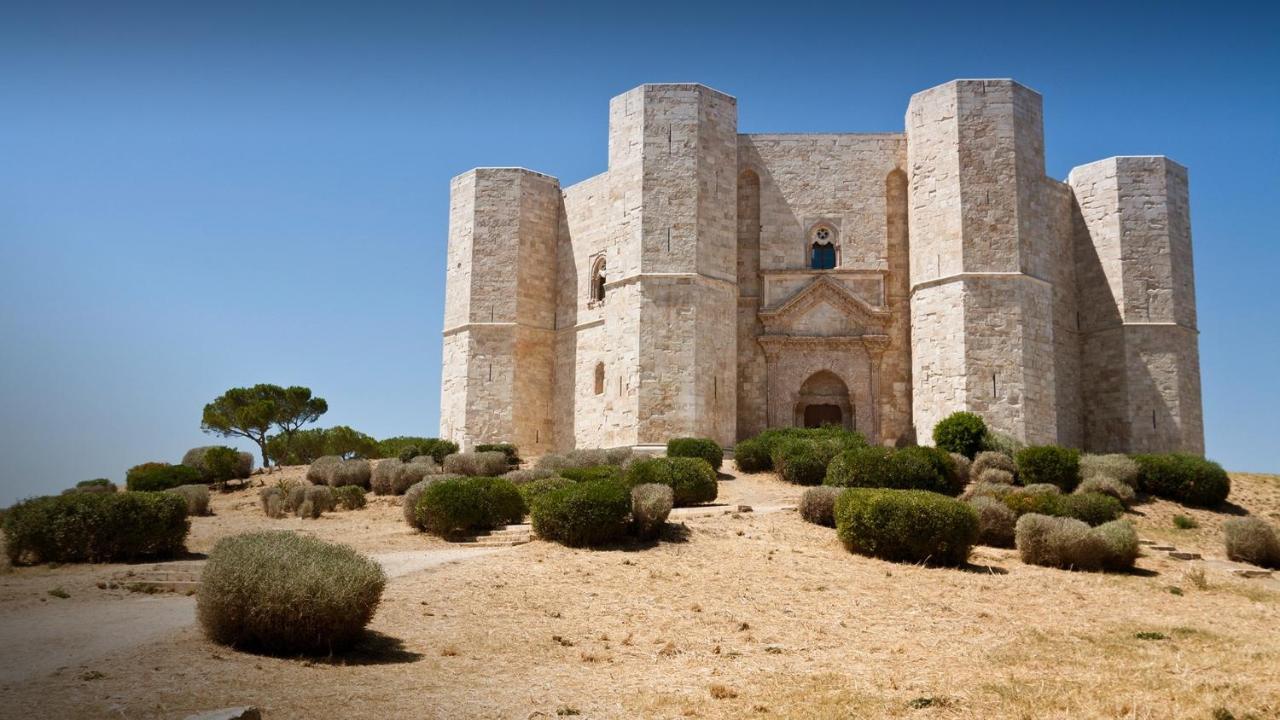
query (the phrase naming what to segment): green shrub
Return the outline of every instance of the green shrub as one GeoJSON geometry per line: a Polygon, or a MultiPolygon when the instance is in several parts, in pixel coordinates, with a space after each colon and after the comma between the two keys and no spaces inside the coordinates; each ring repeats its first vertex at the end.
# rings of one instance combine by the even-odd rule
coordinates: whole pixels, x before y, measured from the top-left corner
{"type": "Polygon", "coordinates": [[[1188,505],[1210,507],[1215,506],[1225,501],[1230,492],[1230,480],[1228,474],[1217,463],[1192,455],[1174,453],[1161,455],[1138,455],[1133,457],[1140,467],[1139,482],[1142,489],[1151,494],[1188,505]]]}
{"type": "Polygon", "coordinates": [[[769,452],[768,444],[758,439],[749,439],[738,442],[734,448],[734,459],[735,465],[740,472],[753,473],[768,471],[773,467],[769,452]]]}
{"type": "Polygon", "coordinates": [[[78,482],[74,487],[64,490],[62,494],[83,493],[113,493],[118,492],[118,488],[114,483],[107,479],[103,478],[83,481],[78,482]]]}
{"type": "Polygon", "coordinates": [[[1131,486],[1110,476],[1095,473],[1084,477],[1073,493],[1075,494],[1096,493],[1110,496],[1115,498],[1127,507],[1133,504],[1136,498],[1136,494],[1131,486]]]}
{"type": "Polygon", "coordinates": [[[196,469],[183,465],[171,465],[167,463],[151,462],[129,468],[126,475],[126,489],[133,491],[161,491],[181,486],[200,482],[200,473],[196,469]]]}
{"type": "Polygon", "coordinates": [[[416,506],[423,492],[432,484],[448,480],[458,480],[463,476],[442,474],[429,476],[411,486],[405,491],[402,501],[402,513],[407,524],[419,531],[423,530],[417,518],[416,506]]]}
{"type": "Polygon", "coordinates": [[[415,505],[416,525],[425,531],[451,540],[522,520],[525,510],[524,500],[515,485],[501,478],[468,476],[432,482],[421,493],[415,505]]]}
{"type": "Polygon", "coordinates": [[[1051,516],[1066,516],[1066,508],[1059,489],[1054,485],[1014,488],[1002,497],[1003,502],[1019,517],[1026,514],[1037,514],[1051,516]]]}
{"type": "MultiPolygon", "coordinates": [[[[532,527],[539,537],[573,547],[596,546],[616,541],[626,533],[631,507],[630,490],[622,484],[605,480],[585,483],[575,483],[560,489],[544,493],[535,499],[531,512],[532,527]]],[[[681,458],[694,462],[705,464],[703,460],[681,458]]]]}
{"type": "Polygon", "coordinates": [[[245,479],[251,475],[253,467],[253,455],[227,446],[203,446],[190,449],[184,455],[181,464],[196,469],[200,474],[200,481],[206,484],[223,483],[233,479],[245,479]]]}
{"type": "Polygon", "coordinates": [[[575,483],[573,481],[557,475],[553,475],[517,485],[518,489],[525,501],[527,507],[531,508],[538,497],[548,492],[561,489],[575,483]]]}
{"type": "Polygon", "coordinates": [[[1079,466],[1080,453],[1076,450],[1057,446],[1032,446],[1020,450],[1015,456],[1018,478],[1024,485],[1039,484],[1054,484],[1064,492],[1071,492],[1080,481],[1079,466]]]}
{"type": "Polygon", "coordinates": [[[1175,528],[1183,530],[1195,529],[1200,526],[1194,518],[1184,515],[1175,515],[1172,519],[1172,523],[1175,528]]]}
{"type": "Polygon", "coordinates": [[[852,488],[843,492],[836,501],[834,514],[838,536],[849,551],[889,560],[947,565],[960,565],[966,562],[971,548],[978,536],[978,520],[976,512],[966,503],[935,493],[917,490],[852,488]]]}
{"type": "Polygon", "coordinates": [[[1228,519],[1223,525],[1226,554],[1229,559],[1269,568],[1280,569],[1280,534],[1267,522],[1254,517],[1228,519]]]}
{"type": "Polygon", "coordinates": [[[801,496],[798,507],[800,516],[808,522],[828,527],[835,527],[834,510],[836,499],[843,492],[842,488],[830,486],[817,486],[807,488],[801,496]]]}
{"type": "Polygon", "coordinates": [[[322,486],[301,486],[302,494],[301,502],[296,503],[295,511],[299,517],[313,519],[319,518],[323,513],[333,510],[336,501],[332,488],[326,485],[322,486]]]}
{"type": "Polygon", "coordinates": [[[641,539],[652,539],[658,536],[673,507],[674,497],[672,489],[668,485],[654,484],[641,484],[631,488],[631,507],[632,531],[641,539]]]}
{"type": "Polygon", "coordinates": [[[674,458],[660,457],[637,460],[631,463],[625,472],[625,485],[630,486],[656,483],[672,487],[675,507],[682,507],[712,502],[718,496],[718,486],[715,472],[707,462],[699,458],[678,457],[674,458]]]}
{"type": "Polygon", "coordinates": [[[12,564],[55,562],[121,562],[147,557],[168,557],[182,552],[189,527],[184,499],[174,494],[159,492],[126,492],[109,494],[79,493],[30,499],[10,507],[4,516],[5,546],[12,564]]]}
{"type": "Polygon", "coordinates": [[[977,496],[968,501],[977,514],[979,531],[977,543],[988,546],[1006,548],[1014,547],[1017,516],[1005,503],[995,497],[977,496]]]}
{"type": "Polygon", "coordinates": [[[971,471],[972,465],[972,460],[963,455],[956,453],[948,453],[951,463],[952,473],[952,481],[953,485],[962,489],[974,478],[971,471]]]}
{"type": "Polygon", "coordinates": [[[364,508],[367,503],[365,495],[365,489],[356,485],[345,485],[337,487],[333,491],[333,495],[337,505],[346,510],[355,510],[364,508]]]}
{"type": "Polygon", "coordinates": [[[396,457],[403,463],[407,463],[423,454],[422,449],[416,445],[410,445],[403,448],[396,457]]]}
{"type": "Polygon", "coordinates": [[[958,494],[959,490],[953,483],[953,478],[949,471],[940,471],[939,467],[950,468],[942,464],[945,453],[928,448],[908,448],[896,451],[880,447],[870,447],[843,452],[832,461],[823,482],[830,486],[925,490],[950,495],[958,494]]]}
{"type": "Polygon", "coordinates": [[[457,474],[467,476],[498,476],[507,472],[510,468],[506,455],[501,452],[453,453],[445,458],[442,471],[451,474],[457,474]]]}
{"type": "Polygon", "coordinates": [[[476,452],[499,452],[503,453],[507,460],[508,465],[513,467],[517,466],[523,462],[519,455],[518,449],[515,445],[507,443],[495,443],[493,444],[481,444],[476,446],[476,452]]]}
{"type": "Polygon", "coordinates": [[[217,643],[276,654],[330,654],[354,644],[374,615],[387,580],[379,564],[347,547],[288,532],[257,532],[223,539],[215,545],[204,568],[197,603],[197,616],[207,637],[217,643]]]}
{"type": "Polygon", "coordinates": [[[1138,553],[1137,535],[1131,524],[1126,521],[1114,521],[1092,528],[1077,519],[1033,514],[1028,514],[1019,518],[1016,527],[1016,545],[1023,562],[1036,565],[1089,571],[1104,570],[1120,571],[1132,568],[1138,553]]]}
{"type": "Polygon", "coordinates": [[[841,437],[821,437],[788,436],[777,440],[773,445],[771,460],[772,467],[781,479],[794,484],[805,485],[821,485],[826,477],[828,465],[843,452],[856,449],[866,449],[865,444],[850,442],[841,437]]]}
{"type": "Polygon", "coordinates": [[[1097,493],[1080,493],[1060,496],[1063,503],[1065,516],[1080,520],[1092,526],[1100,525],[1120,518],[1124,512],[1124,505],[1117,499],[1108,495],[1097,493]]]}
{"type": "Polygon", "coordinates": [[[1131,458],[1122,454],[1085,454],[1080,457],[1080,476],[1084,481],[1094,477],[1106,477],[1126,485],[1133,489],[1137,489],[1141,467],[1131,458]]]}
{"type": "Polygon", "coordinates": [[[622,476],[622,469],[616,466],[604,465],[584,468],[566,468],[560,471],[559,475],[564,478],[576,482],[583,482],[601,480],[620,480],[622,476]]]}
{"type": "Polygon", "coordinates": [[[459,448],[457,444],[451,441],[434,438],[403,436],[398,436],[378,441],[377,446],[378,454],[384,458],[399,458],[404,449],[412,447],[416,452],[408,457],[400,459],[406,462],[417,455],[430,455],[437,464],[442,464],[446,456],[458,452],[459,448]]]}
{"type": "MultiPolygon", "coordinates": [[[[962,492],[967,482],[967,476],[963,477],[958,473],[954,463],[951,458],[951,453],[937,448],[924,446],[912,446],[894,451],[895,462],[906,463],[912,460],[918,460],[932,467],[933,473],[941,482],[941,488],[938,492],[954,496],[962,492]]],[[[930,482],[932,478],[921,481],[930,482]]]]}
{"type": "Polygon", "coordinates": [[[987,434],[987,428],[982,418],[974,413],[966,412],[954,412],[941,420],[934,426],[932,436],[936,447],[948,452],[954,452],[972,458],[983,449],[987,434]]]}
{"type": "Polygon", "coordinates": [[[178,486],[164,491],[181,497],[186,505],[187,516],[202,516],[209,515],[210,492],[207,486],[200,484],[178,486]]]}
{"type": "Polygon", "coordinates": [[[668,457],[688,457],[705,459],[715,471],[719,471],[723,462],[724,451],[715,441],[708,438],[686,438],[673,438],[668,441],[666,453],[668,457]]]}
{"type": "MultiPolygon", "coordinates": [[[[1007,473],[1011,480],[1016,474],[1017,469],[1012,456],[996,451],[985,450],[978,453],[973,462],[971,469],[971,473],[975,478],[980,480],[985,473],[990,470],[998,470],[1007,473]]],[[[990,482],[998,482],[998,480],[986,480],[990,482]]]]}
{"type": "Polygon", "coordinates": [[[859,433],[832,426],[818,428],[773,428],[760,433],[754,440],[764,445],[764,449],[767,454],[767,465],[760,468],[760,470],[776,470],[773,459],[775,450],[780,443],[790,440],[805,440],[822,441],[838,446],[837,452],[868,446],[865,438],[859,433]]]}

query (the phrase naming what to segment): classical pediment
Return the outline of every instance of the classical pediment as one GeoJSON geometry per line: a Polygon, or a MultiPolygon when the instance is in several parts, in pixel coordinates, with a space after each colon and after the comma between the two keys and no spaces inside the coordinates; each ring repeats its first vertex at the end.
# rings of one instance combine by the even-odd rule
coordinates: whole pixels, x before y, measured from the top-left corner
{"type": "Polygon", "coordinates": [[[759,316],[764,326],[764,334],[818,337],[853,337],[865,335],[884,335],[890,312],[869,305],[840,284],[826,276],[820,276],[776,309],[760,311],[759,316]]]}

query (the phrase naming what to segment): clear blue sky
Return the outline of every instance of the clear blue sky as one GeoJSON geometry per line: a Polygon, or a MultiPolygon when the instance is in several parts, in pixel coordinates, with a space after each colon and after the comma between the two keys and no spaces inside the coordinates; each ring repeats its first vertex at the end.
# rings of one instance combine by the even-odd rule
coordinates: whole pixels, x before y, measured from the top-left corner
{"type": "Polygon", "coordinates": [[[1280,183],[1280,15],[1273,9],[1217,3],[1195,12],[1177,4],[1067,3],[1053,10],[1034,3],[873,4],[869,10],[793,1],[766,12],[750,3],[520,3],[452,3],[437,9],[417,3],[278,3],[266,10],[243,3],[46,3],[8,6],[0,23],[0,338],[0,504],[100,475],[120,480],[127,466],[154,458],[176,462],[187,447],[215,441],[198,430],[202,405],[227,387],[262,382],[310,385],[331,404],[322,424],[348,424],[375,435],[436,433],[449,178],[476,165],[521,165],[575,182],[605,169],[607,99],[642,82],[699,81],[739,97],[741,131],[899,131],[910,94],[956,77],[1014,77],[1044,94],[1048,171],[1060,179],[1075,165],[1116,154],[1166,154],[1190,168],[1208,454],[1232,469],[1278,472],[1280,305],[1273,283],[1280,256],[1276,206],[1280,183]]]}

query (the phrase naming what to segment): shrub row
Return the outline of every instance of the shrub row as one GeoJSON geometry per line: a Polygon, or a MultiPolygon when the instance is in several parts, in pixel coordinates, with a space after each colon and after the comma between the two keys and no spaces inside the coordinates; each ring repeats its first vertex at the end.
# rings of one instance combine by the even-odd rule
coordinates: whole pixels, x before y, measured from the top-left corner
{"type": "Polygon", "coordinates": [[[823,482],[830,486],[924,490],[947,495],[956,495],[963,489],[965,481],[956,470],[954,463],[946,452],[929,447],[911,447],[896,451],[879,447],[868,447],[841,453],[829,464],[823,482]]]}
{"type": "Polygon", "coordinates": [[[306,475],[306,479],[313,484],[334,487],[349,485],[354,485],[369,489],[371,483],[372,469],[368,460],[360,459],[346,460],[338,456],[331,455],[322,457],[313,462],[308,468],[306,475]]]}
{"type": "Polygon", "coordinates": [[[424,531],[447,538],[454,539],[522,520],[527,509],[523,498],[515,485],[504,479],[476,476],[431,482],[420,492],[414,505],[415,525],[424,531]]]}
{"type": "Polygon", "coordinates": [[[1080,479],[1079,466],[1080,453],[1076,450],[1057,446],[1031,446],[1018,451],[1015,456],[1018,479],[1023,485],[1044,484],[1053,484],[1066,493],[1074,490],[1080,479]]]}
{"type": "Polygon", "coordinates": [[[700,458],[708,462],[714,471],[719,471],[723,462],[723,449],[713,440],[706,438],[687,438],[674,438],[668,441],[666,453],[667,457],[681,457],[700,458]]]}
{"type": "Polygon", "coordinates": [[[500,452],[506,457],[508,465],[514,467],[522,463],[517,447],[515,445],[507,443],[497,443],[493,444],[481,444],[476,446],[475,451],[480,453],[487,452],[500,452]]]}
{"type": "MultiPolygon", "coordinates": [[[[840,451],[866,446],[866,439],[858,433],[835,427],[817,428],[777,428],[766,430],[754,438],[739,442],[735,447],[735,464],[741,472],[762,472],[776,469],[774,462],[776,447],[784,441],[795,440],[825,441],[837,447],[831,452],[822,451],[828,460],[840,451]]],[[[792,471],[793,476],[811,478],[813,473],[800,467],[808,463],[807,458],[796,457],[797,468],[792,471]]],[[[819,480],[801,484],[820,484],[819,480]]]]}
{"type": "Polygon", "coordinates": [[[161,491],[185,485],[201,482],[201,474],[197,469],[184,465],[173,465],[161,462],[149,462],[132,467],[126,473],[126,489],[133,491],[161,491]]]}
{"type": "Polygon", "coordinates": [[[1153,495],[1176,501],[1188,505],[1210,507],[1224,502],[1230,493],[1230,478],[1221,466],[1214,462],[1193,455],[1172,453],[1160,455],[1137,455],[1132,457],[1139,467],[1138,479],[1141,489],[1153,495]]]}
{"type": "Polygon", "coordinates": [[[971,548],[978,536],[978,519],[974,509],[965,503],[933,492],[914,490],[851,488],[843,492],[835,502],[834,515],[837,535],[849,551],[889,560],[947,565],[960,565],[966,562],[971,548]]]}
{"type": "Polygon", "coordinates": [[[716,474],[709,463],[701,458],[679,457],[671,458],[660,457],[636,460],[627,467],[625,474],[625,485],[631,487],[643,484],[661,484],[672,488],[676,508],[710,502],[716,499],[718,492],[716,474]]]}
{"type": "Polygon", "coordinates": [[[384,459],[373,465],[370,483],[370,487],[376,495],[402,495],[413,485],[440,471],[430,455],[420,455],[412,458],[407,462],[394,458],[384,459]]]}
{"type": "Polygon", "coordinates": [[[541,537],[572,547],[604,545],[616,541],[625,534],[632,505],[631,494],[624,484],[611,481],[592,481],[570,485],[543,493],[535,498],[530,513],[533,530],[541,537]]]}
{"type": "Polygon", "coordinates": [[[504,452],[496,451],[459,453],[452,454],[444,458],[443,471],[447,473],[467,476],[488,477],[499,476],[506,473],[510,468],[508,457],[504,452]]]}
{"type": "Polygon", "coordinates": [[[80,493],[30,499],[13,506],[4,515],[7,554],[13,564],[49,562],[116,562],[148,557],[168,557],[182,552],[189,527],[186,500],[174,494],[159,492],[126,492],[106,494],[80,493]]]}
{"type": "Polygon", "coordinates": [[[399,436],[378,441],[378,451],[380,456],[384,458],[398,458],[406,462],[420,455],[430,455],[437,464],[442,464],[446,456],[459,452],[459,446],[454,442],[437,438],[432,438],[405,436],[399,436]]]}
{"type": "Polygon", "coordinates": [[[608,449],[576,449],[564,454],[549,453],[541,457],[535,465],[535,470],[556,472],[570,468],[581,468],[607,465],[622,467],[632,458],[632,449],[627,447],[608,449]]]}

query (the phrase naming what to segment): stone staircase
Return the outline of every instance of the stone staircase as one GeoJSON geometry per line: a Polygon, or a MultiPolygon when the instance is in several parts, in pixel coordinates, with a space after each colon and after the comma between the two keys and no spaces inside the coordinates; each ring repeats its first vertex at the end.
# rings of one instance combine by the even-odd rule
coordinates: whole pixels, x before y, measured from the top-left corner
{"type": "Polygon", "coordinates": [[[482,533],[464,540],[459,544],[482,547],[510,547],[528,543],[532,540],[531,524],[515,524],[496,529],[486,533],[482,533]]]}
{"type": "Polygon", "coordinates": [[[114,577],[114,581],[117,585],[133,592],[151,593],[170,592],[187,595],[193,594],[200,588],[200,577],[205,561],[176,561],[132,568],[114,577]]]}
{"type": "Polygon", "coordinates": [[[1179,551],[1174,545],[1161,544],[1151,540],[1139,539],[1139,544],[1145,551],[1166,553],[1171,559],[1186,561],[1207,561],[1211,566],[1225,570],[1234,576],[1248,579],[1257,578],[1271,578],[1273,574],[1272,570],[1263,569],[1229,561],[1221,560],[1206,560],[1199,552],[1179,551]]]}

